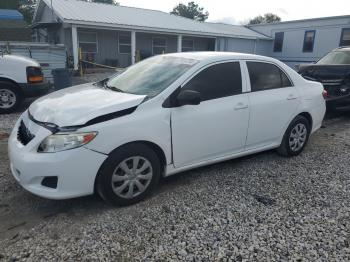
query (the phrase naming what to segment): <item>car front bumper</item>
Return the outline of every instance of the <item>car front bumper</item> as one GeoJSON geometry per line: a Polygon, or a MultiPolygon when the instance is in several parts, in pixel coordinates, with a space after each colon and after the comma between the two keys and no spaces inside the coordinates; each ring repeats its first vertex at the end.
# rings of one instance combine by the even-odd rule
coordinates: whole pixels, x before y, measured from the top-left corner
{"type": "Polygon", "coordinates": [[[19,84],[21,89],[24,96],[25,97],[34,97],[41,96],[47,94],[50,88],[50,84],[46,81],[45,81],[41,83],[32,83],[34,84],[25,83],[19,84]]]}
{"type": "Polygon", "coordinates": [[[74,149],[55,153],[38,153],[37,149],[43,139],[52,134],[49,130],[34,123],[28,117],[28,113],[24,112],[16,124],[9,138],[8,147],[11,171],[14,177],[23,188],[32,193],[39,196],[50,199],[66,199],[89,195],[94,193],[94,185],[97,172],[107,156],[88,149],[84,147],[74,149]],[[18,128],[21,120],[35,137],[26,145],[21,144],[17,137],[18,128]],[[45,177],[57,177],[57,187],[53,188],[42,185],[42,182],[45,177]]]}

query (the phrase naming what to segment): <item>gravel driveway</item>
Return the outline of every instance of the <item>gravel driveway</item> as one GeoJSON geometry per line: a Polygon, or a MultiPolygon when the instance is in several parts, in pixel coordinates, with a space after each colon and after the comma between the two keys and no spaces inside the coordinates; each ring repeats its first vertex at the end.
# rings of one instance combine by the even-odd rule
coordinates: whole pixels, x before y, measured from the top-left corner
{"type": "MultiPolygon", "coordinates": [[[[0,260],[117,260],[121,261],[140,260],[205,260],[264,261],[268,260],[321,261],[350,261],[350,160],[350,114],[342,114],[325,121],[325,126],[312,137],[304,153],[296,158],[283,158],[271,151],[210,166],[183,173],[163,180],[158,190],[148,199],[136,205],[123,208],[115,208],[105,205],[99,198],[94,196],[64,201],[56,201],[46,200],[32,195],[21,188],[10,175],[7,154],[7,139],[0,136],[0,260]]],[[[0,132],[8,132],[18,115],[14,114],[9,116],[0,116],[0,132]]]]}

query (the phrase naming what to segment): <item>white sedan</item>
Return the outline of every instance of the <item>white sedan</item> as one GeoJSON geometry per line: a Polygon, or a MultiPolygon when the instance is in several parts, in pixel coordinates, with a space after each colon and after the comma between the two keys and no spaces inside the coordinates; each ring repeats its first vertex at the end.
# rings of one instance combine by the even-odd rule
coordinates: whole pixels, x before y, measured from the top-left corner
{"type": "Polygon", "coordinates": [[[262,56],[234,53],[198,52],[162,55],[150,58],[130,67],[122,73],[97,83],[81,85],[58,91],[37,100],[20,117],[13,130],[9,140],[9,152],[12,172],[15,178],[26,190],[43,197],[53,199],[65,199],[97,193],[105,200],[116,205],[128,205],[141,200],[156,186],[161,176],[167,176],[186,170],[274,148],[283,156],[295,156],[301,153],[308,141],[310,134],[320,128],[325,112],[324,90],[321,84],[305,80],[289,67],[277,60],[262,56]]]}

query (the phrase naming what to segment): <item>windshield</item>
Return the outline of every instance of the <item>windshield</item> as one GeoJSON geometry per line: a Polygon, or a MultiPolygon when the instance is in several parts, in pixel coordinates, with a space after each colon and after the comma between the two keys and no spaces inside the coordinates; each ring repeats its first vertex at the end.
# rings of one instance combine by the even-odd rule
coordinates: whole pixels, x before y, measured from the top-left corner
{"type": "Polygon", "coordinates": [[[190,68],[198,62],[197,60],[177,57],[165,56],[156,56],[138,63],[130,67],[120,74],[111,78],[105,85],[106,87],[116,91],[140,95],[145,95],[149,97],[154,97],[164,90],[178,78],[190,68]]]}
{"type": "Polygon", "coordinates": [[[341,65],[350,64],[350,52],[344,51],[335,51],[328,53],[326,56],[319,60],[316,64],[327,65],[341,65]]]}

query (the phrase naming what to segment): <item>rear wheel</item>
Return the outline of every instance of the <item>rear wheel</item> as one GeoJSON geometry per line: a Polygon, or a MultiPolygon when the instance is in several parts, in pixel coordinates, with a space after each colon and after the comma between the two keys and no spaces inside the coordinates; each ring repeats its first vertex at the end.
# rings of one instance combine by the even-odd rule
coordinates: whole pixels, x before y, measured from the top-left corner
{"type": "Polygon", "coordinates": [[[10,82],[0,82],[0,113],[10,113],[16,110],[21,103],[22,101],[22,97],[16,85],[10,82]]]}
{"type": "Polygon", "coordinates": [[[303,116],[299,115],[292,121],[284,135],[282,142],[280,146],[277,151],[280,155],[287,156],[294,156],[298,155],[302,152],[308,141],[311,129],[311,126],[308,120],[303,116]]]}
{"type": "Polygon", "coordinates": [[[156,153],[149,147],[143,144],[131,144],[122,147],[111,154],[102,166],[97,177],[96,186],[97,191],[104,200],[114,205],[123,206],[133,204],[140,201],[146,197],[158,183],[160,176],[160,162],[156,153]]]}

